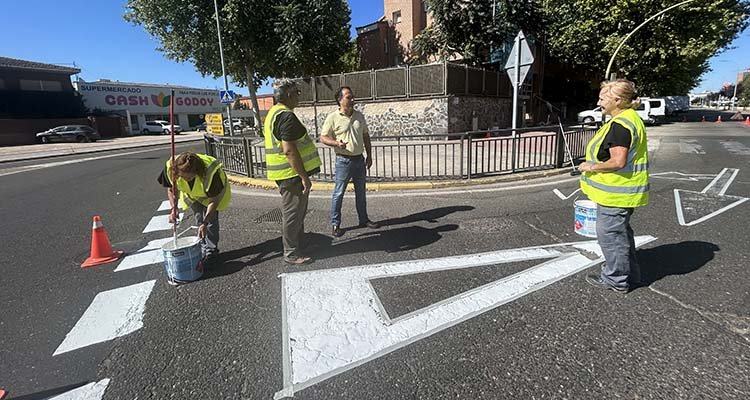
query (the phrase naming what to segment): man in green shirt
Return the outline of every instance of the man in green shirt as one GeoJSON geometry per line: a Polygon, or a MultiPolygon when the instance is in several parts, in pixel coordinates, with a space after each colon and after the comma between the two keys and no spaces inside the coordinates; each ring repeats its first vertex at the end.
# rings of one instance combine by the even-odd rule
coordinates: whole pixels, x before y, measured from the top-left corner
{"type": "Polygon", "coordinates": [[[333,148],[336,154],[335,179],[335,185],[332,197],[331,217],[332,233],[335,237],[340,237],[345,232],[340,228],[341,222],[341,208],[346,187],[350,180],[354,182],[356,207],[359,220],[359,226],[376,229],[380,225],[369,220],[366,204],[366,175],[373,162],[369,131],[364,117],[362,113],[354,109],[354,96],[350,87],[343,86],[336,92],[336,100],[340,109],[328,115],[323,125],[320,141],[333,148]],[[367,158],[362,155],[366,150],[367,158]]]}

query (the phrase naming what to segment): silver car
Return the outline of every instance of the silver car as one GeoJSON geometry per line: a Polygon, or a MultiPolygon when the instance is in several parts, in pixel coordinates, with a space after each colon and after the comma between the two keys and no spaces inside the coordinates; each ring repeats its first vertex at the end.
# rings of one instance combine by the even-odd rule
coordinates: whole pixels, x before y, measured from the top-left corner
{"type": "Polygon", "coordinates": [[[94,142],[102,138],[96,130],[89,126],[85,125],[66,125],[64,126],[59,126],[36,134],[37,139],[43,143],[69,141],[83,143],[94,142]]]}

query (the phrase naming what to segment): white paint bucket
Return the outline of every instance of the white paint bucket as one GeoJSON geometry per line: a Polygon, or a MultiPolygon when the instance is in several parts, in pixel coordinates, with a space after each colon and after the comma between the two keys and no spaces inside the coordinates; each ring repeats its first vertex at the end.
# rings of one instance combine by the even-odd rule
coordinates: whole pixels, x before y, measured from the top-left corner
{"type": "Polygon", "coordinates": [[[180,282],[190,282],[199,279],[203,273],[203,266],[201,262],[201,248],[200,239],[196,236],[179,238],[175,241],[170,241],[162,246],[165,267],[168,275],[171,279],[180,282]]]}
{"type": "Polygon", "coordinates": [[[574,204],[574,227],[575,233],[586,237],[595,238],[597,237],[596,230],[596,217],[597,207],[596,203],[590,200],[577,200],[574,204]]]}

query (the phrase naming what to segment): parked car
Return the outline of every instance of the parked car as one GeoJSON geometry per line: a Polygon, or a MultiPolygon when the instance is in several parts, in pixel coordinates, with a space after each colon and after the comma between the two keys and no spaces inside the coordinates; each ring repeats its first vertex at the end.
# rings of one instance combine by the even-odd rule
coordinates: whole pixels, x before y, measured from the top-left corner
{"type": "MultiPolygon", "coordinates": [[[[170,130],[171,126],[168,121],[158,120],[148,121],[146,122],[142,131],[143,134],[157,133],[158,134],[171,134],[170,130]]],[[[175,134],[178,134],[182,131],[179,125],[175,124],[174,127],[175,134]]]]}
{"type": "Polygon", "coordinates": [[[89,126],[85,125],[66,125],[64,126],[59,126],[36,134],[37,139],[43,143],[57,142],[62,141],[70,141],[82,143],[93,142],[102,138],[96,130],[89,126]]]}
{"type": "MultiPolygon", "coordinates": [[[[236,130],[242,131],[245,127],[245,123],[241,119],[233,118],[233,129],[236,130]]],[[[224,118],[223,123],[225,130],[229,130],[229,120],[224,118]]]]}
{"type": "MultiPolygon", "coordinates": [[[[601,107],[597,107],[592,110],[588,110],[578,113],[578,122],[583,123],[592,123],[596,121],[601,121],[602,115],[601,107]]],[[[650,103],[646,101],[641,103],[641,104],[636,110],[637,113],[646,124],[654,124],[656,121],[654,117],[650,115],[650,103]]],[[[612,117],[607,116],[607,121],[612,117]]]]}

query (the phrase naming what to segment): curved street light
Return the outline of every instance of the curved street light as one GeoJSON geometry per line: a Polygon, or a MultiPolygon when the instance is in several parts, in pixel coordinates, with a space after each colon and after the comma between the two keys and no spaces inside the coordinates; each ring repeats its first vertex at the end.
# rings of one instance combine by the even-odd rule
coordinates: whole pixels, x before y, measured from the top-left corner
{"type": "Polygon", "coordinates": [[[655,14],[647,19],[639,25],[624,38],[620,43],[613,54],[608,64],[605,74],[605,79],[609,79],[610,71],[613,61],[620,49],[629,38],[644,25],[655,18],[674,8],[678,7],[696,0],[687,0],[671,6],[655,14]]]}

